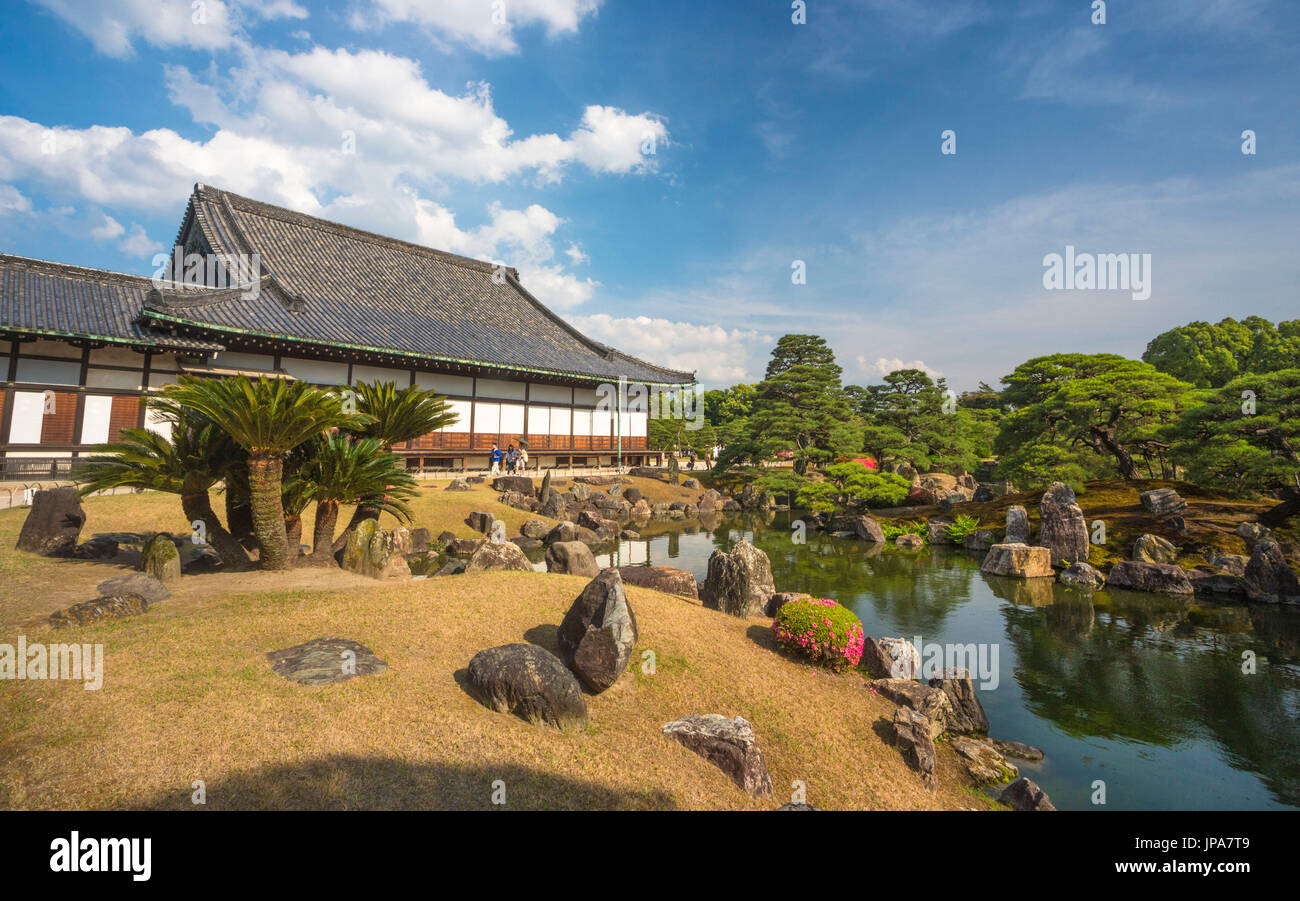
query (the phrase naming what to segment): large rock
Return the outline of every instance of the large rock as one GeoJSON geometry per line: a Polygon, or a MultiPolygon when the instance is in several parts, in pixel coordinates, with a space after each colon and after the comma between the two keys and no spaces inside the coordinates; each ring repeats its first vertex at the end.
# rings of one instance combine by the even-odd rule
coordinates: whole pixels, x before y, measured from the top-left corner
{"type": "Polygon", "coordinates": [[[885,538],[881,524],[869,515],[864,515],[853,518],[853,529],[858,539],[878,544],[885,543],[885,538]]]}
{"type": "Polygon", "coordinates": [[[864,639],[864,649],[860,664],[873,679],[911,679],[920,673],[921,661],[919,653],[912,643],[902,638],[882,638],[878,640],[869,636],[864,639]]]}
{"type": "Polygon", "coordinates": [[[173,539],[169,533],[159,533],[147,541],[142,551],[142,568],[144,573],[166,584],[178,582],[182,575],[180,556],[173,539]]]}
{"type": "Polygon", "coordinates": [[[1197,595],[1209,595],[1247,597],[1247,586],[1244,578],[1229,572],[1211,572],[1198,569],[1185,572],[1194,590],[1197,595]]]}
{"type": "Polygon", "coordinates": [[[471,484],[462,478],[454,478],[446,485],[444,490],[451,491],[468,491],[472,490],[471,484]]]}
{"type": "Polygon", "coordinates": [[[575,479],[570,492],[573,498],[578,502],[585,502],[591,498],[593,492],[591,486],[584,482],[575,479]]]}
{"type": "Polygon", "coordinates": [[[895,744],[901,750],[908,765],[920,774],[925,787],[933,791],[938,787],[936,769],[937,759],[933,742],[933,726],[925,715],[906,707],[900,707],[894,714],[893,723],[895,744]]]}
{"type": "Polygon", "coordinates": [[[1271,532],[1267,527],[1257,522],[1248,522],[1239,524],[1234,533],[1242,538],[1246,545],[1248,551],[1252,551],[1258,542],[1270,538],[1271,532]]]}
{"type": "Polygon", "coordinates": [[[967,536],[962,543],[962,547],[967,550],[978,551],[986,551],[993,546],[996,541],[996,537],[993,530],[979,529],[967,536]]]}
{"type": "Polygon", "coordinates": [[[691,598],[698,598],[699,592],[696,577],[691,573],[683,570],[665,566],[650,566],[628,565],[617,568],[625,584],[654,589],[668,594],[691,598]]]}
{"type": "Polygon", "coordinates": [[[1162,516],[1184,512],[1187,508],[1186,502],[1175,490],[1168,488],[1161,488],[1140,493],[1140,503],[1144,511],[1153,516],[1162,516]]]}
{"type": "Polygon", "coordinates": [[[568,521],[561,521],[547,534],[543,540],[548,544],[559,542],[575,541],[579,539],[579,528],[576,523],[568,521]]]}
{"type": "Polygon", "coordinates": [[[481,511],[473,511],[465,519],[466,524],[472,529],[477,532],[486,535],[492,533],[496,518],[491,512],[481,511]]]}
{"type": "Polygon", "coordinates": [[[925,546],[925,539],[918,535],[907,533],[898,535],[895,539],[894,543],[896,547],[905,550],[919,550],[925,546]]]}
{"type": "Polygon", "coordinates": [[[93,600],[80,603],[51,614],[47,619],[51,626],[60,628],[77,625],[85,625],[110,619],[115,619],[144,614],[148,609],[151,603],[139,594],[127,593],[102,596],[93,600]]]}
{"type": "Polygon", "coordinates": [[[299,645],[271,652],[266,655],[274,671],[290,680],[309,685],[331,684],[358,676],[378,674],[387,670],[387,664],[366,647],[355,641],[338,638],[319,638],[299,645]]]}
{"type": "Polygon", "coordinates": [[[1028,544],[1030,540],[1030,525],[1027,511],[1025,507],[1019,505],[1015,505],[1008,508],[1006,516],[1006,535],[1003,543],[1017,543],[1028,544]]]}
{"type": "Polygon", "coordinates": [[[585,687],[596,694],[608,689],[625,670],[633,654],[638,636],[636,618],[624,592],[621,577],[616,569],[605,569],[585,586],[563,619],[556,636],[562,660],[574,672],[585,687]]]}
{"type": "Polygon", "coordinates": [[[764,609],[764,615],[770,617],[775,617],[781,608],[786,604],[796,600],[812,598],[807,593],[789,592],[779,592],[772,595],[764,609]]]}
{"type": "Polygon", "coordinates": [[[741,538],[729,553],[716,549],[709,558],[706,580],[698,592],[704,606],[736,616],[744,617],[761,615],[768,601],[776,591],[768,556],[747,540],[741,538]]]}
{"type": "Polygon", "coordinates": [[[340,568],[372,578],[388,581],[410,580],[411,576],[409,565],[404,557],[397,550],[397,541],[391,533],[379,527],[375,519],[362,520],[349,535],[339,558],[340,568]]]}
{"type": "Polygon", "coordinates": [[[600,568],[590,548],[582,541],[556,541],[547,546],[545,560],[548,572],[575,575],[593,579],[600,572],[600,568]]]}
{"type": "Polygon", "coordinates": [[[760,750],[751,724],[742,717],[726,718],[718,714],[687,716],[664,725],[662,729],[663,733],[718,767],[738,786],[752,796],[766,796],[772,792],[772,781],[760,750]]]}
{"type": "Polygon", "coordinates": [[[953,524],[951,520],[935,519],[930,519],[927,524],[927,533],[926,540],[929,545],[949,545],[953,544],[947,533],[947,528],[953,524]]]}
{"type": "Polygon", "coordinates": [[[1054,482],[1044,494],[1040,504],[1040,526],[1039,545],[1049,549],[1053,566],[1065,563],[1087,560],[1089,553],[1089,534],[1083,512],[1077,503],[1074,491],[1064,483],[1054,482]]]}
{"type": "Polygon", "coordinates": [[[1173,564],[1178,556],[1178,549],[1168,540],[1152,534],[1143,534],[1135,542],[1131,556],[1131,560],[1147,563],[1173,564]]]}
{"type": "Polygon", "coordinates": [[[529,572],[533,571],[532,565],[521,548],[511,542],[484,541],[469,559],[464,569],[465,573],[488,571],[514,571],[529,572]]]}
{"type": "Polygon", "coordinates": [[[523,476],[502,476],[494,479],[491,484],[493,490],[499,492],[517,492],[527,497],[535,497],[535,487],[532,478],[523,476]]]}
{"type": "Polygon", "coordinates": [[[951,700],[942,689],[910,678],[873,679],[869,684],[873,691],[897,705],[911,709],[926,716],[932,739],[948,730],[954,716],[951,700]]]}
{"type": "Polygon", "coordinates": [[[170,592],[163,582],[143,572],[137,572],[108,579],[98,584],[96,588],[100,596],[107,597],[119,595],[137,595],[142,597],[152,605],[170,597],[170,592]]]}
{"type": "Polygon", "coordinates": [[[701,494],[697,505],[699,513],[707,513],[719,511],[723,508],[723,499],[719,492],[713,489],[708,489],[701,494]]]}
{"type": "Polygon", "coordinates": [[[1019,811],[1052,811],[1056,810],[1049,797],[1031,780],[1021,777],[1006,788],[1002,793],[999,800],[1013,809],[1019,811]]]}
{"type": "Polygon", "coordinates": [[[551,528],[550,524],[543,520],[539,519],[530,519],[523,524],[520,529],[521,534],[527,537],[540,540],[545,538],[551,528]]]}
{"type": "Polygon", "coordinates": [[[1019,774],[1018,768],[1006,760],[992,742],[964,736],[954,736],[951,740],[951,746],[961,759],[973,781],[980,783],[997,783],[1016,778],[1019,774]]]}
{"type": "Polygon", "coordinates": [[[989,550],[981,566],[981,571],[987,574],[1020,578],[1050,577],[1054,575],[1051,563],[1051,551],[1047,548],[1014,543],[994,544],[989,550]]]}
{"type": "Polygon", "coordinates": [[[1176,565],[1138,562],[1129,560],[1116,563],[1107,576],[1107,583],[1110,588],[1121,588],[1138,591],[1161,592],[1176,594],[1193,594],[1193,588],[1185,572],[1176,565]]]}
{"type": "Polygon", "coordinates": [[[1096,590],[1104,587],[1106,580],[1104,575],[1098,570],[1087,563],[1076,562],[1062,570],[1059,575],[1059,581],[1063,584],[1083,590],[1096,590]]]}
{"type": "Polygon", "coordinates": [[[928,684],[941,690],[948,698],[952,711],[946,724],[949,731],[964,734],[985,734],[989,728],[989,723],[970,676],[963,672],[930,679],[928,684]]]}
{"type": "Polygon", "coordinates": [[[564,731],[577,731],[585,728],[588,720],[586,700],[576,677],[556,656],[543,648],[529,644],[510,644],[481,651],[470,660],[467,675],[471,690],[489,707],[499,712],[513,712],[531,723],[551,725],[564,731]]]}
{"type": "Polygon", "coordinates": [[[87,519],[75,487],[68,486],[35,491],[31,508],[22,526],[16,548],[45,556],[70,556],[76,548],[80,532],[87,519]]]}
{"type": "Polygon", "coordinates": [[[774,503],[773,499],[751,482],[750,484],[745,485],[737,499],[741,508],[747,510],[769,509],[774,503]]]}
{"type": "Polygon", "coordinates": [[[1247,596],[1252,600],[1267,603],[1300,604],[1300,581],[1288,565],[1279,545],[1271,539],[1266,538],[1256,543],[1246,567],[1244,579],[1247,596]]]}
{"type": "Polygon", "coordinates": [[[551,493],[540,502],[536,512],[551,519],[563,519],[567,509],[566,497],[559,492],[552,489],[551,493]]]}

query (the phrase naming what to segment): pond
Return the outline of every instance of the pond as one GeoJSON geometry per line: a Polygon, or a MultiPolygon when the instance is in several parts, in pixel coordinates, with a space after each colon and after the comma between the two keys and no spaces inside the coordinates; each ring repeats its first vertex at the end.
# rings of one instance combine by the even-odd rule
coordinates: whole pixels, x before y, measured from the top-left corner
{"type": "Polygon", "coordinates": [[[984,576],[979,570],[983,554],[935,546],[913,554],[809,531],[805,544],[792,541],[791,512],[730,517],[713,523],[652,523],[641,529],[642,540],[622,541],[617,551],[597,556],[602,565],[646,563],[687,569],[703,582],[709,555],[746,536],[769,555],[777,589],[833,598],[856,612],[869,636],[922,637],[924,642],[987,645],[998,656],[998,685],[979,691],[993,738],[1021,741],[1042,748],[1046,758],[1039,763],[1014,762],[1063,809],[1266,809],[1300,807],[1300,610],[1115,590],[1086,593],[1046,580],[1021,580],[984,576]],[[1104,783],[1105,806],[1093,804],[1097,781],[1104,783]],[[1254,655],[1254,673],[1243,673],[1243,662],[1254,655]]]}

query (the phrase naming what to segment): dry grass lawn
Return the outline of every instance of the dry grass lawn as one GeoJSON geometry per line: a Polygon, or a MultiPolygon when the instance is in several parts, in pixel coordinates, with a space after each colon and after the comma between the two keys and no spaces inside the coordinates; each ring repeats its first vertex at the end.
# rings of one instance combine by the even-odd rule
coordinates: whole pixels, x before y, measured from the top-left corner
{"type": "MultiPolygon", "coordinates": [[[[651,590],[628,588],[641,630],[635,663],[611,690],[589,698],[590,729],[569,735],[488,710],[464,691],[463,671],[475,652],[498,644],[527,641],[555,650],[555,628],[584,583],[582,578],[540,573],[485,573],[394,584],[374,582],[334,569],[186,576],[171,598],[137,618],[56,632],[34,618],[92,595],[95,583],[126,568],[105,562],[48,560],[12,551],[25,510],[0,511],[0,641],[103,643],[106,675],[98,692],[72,682],[0,681],[0,808],[192,808],[193,781],[205,782],[208,808],[489,808],[493,780],[504,780],[509,808],[771,809],[788,800],[794,780],[807,784],[807,800],[818,807],[853,809],[984,808],[990,805],[954,775],[960,770],[949,747],[940,745],[941,788],[931,794],[881,735],[893,706],[867,690],[857,675],[831,675],[776,653],[765,620],[739,620],[651,590]],[[687,713],[741,714],[753,723],[777,789],[772,798],[750,799],[711,764],[661,735],[660,725],[687,713]],[[390,665],[387,672],[316,689],[292,683],[271,672],[266,653],[318,637],[347,637],[365,644],[390,665]],[[655,674],[640,670],[643,651],[654,652],[655,674]]],[[[88,499],[85,533],[186,528],[176,500],[159,494],[88,499]]],[[[459,520],[472,509],[491,509],[514,528],[529,515],[497,505],[491,491],[442,492],[438,486],[422,490],[415,524],[469,534],[459,520]]]]}

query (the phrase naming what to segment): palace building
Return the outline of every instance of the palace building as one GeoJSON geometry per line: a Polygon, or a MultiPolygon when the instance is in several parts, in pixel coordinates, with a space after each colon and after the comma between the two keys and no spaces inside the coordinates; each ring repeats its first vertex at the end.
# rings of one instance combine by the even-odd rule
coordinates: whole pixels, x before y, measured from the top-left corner
{"type": "Polygon", "coordinates": [[[587,337],[546,308],[521,283],[515,270],[340,225],[199,184],[190,198],[166,280],[0,254],[0,372],[6,373],[0,434],[0,478],[66,477],[74,459],[128,427],[165,428],[148,415],[142,400],[184,373],[213,376],[239,374],[303,380],[326,388],[380,380],[429,388],[447,396],[459,420],[443,430],[394,448],[413,470],[482,468],[492,445],[525,440],[533,466],[654,463],[663,453],[647,446],[648,413],[611,410],[609,386],[624,381],[671,391],[694,384],[694,374],[650,364],[587,337]]]}

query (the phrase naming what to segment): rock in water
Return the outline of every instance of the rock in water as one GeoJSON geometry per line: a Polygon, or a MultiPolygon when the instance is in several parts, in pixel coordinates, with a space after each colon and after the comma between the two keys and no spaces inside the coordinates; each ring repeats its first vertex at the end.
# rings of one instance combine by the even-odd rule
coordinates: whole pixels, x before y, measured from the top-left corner
{"type": "Polygon", "coordinates": [[[1022,506],[1016,505],[1008,508],[1006,516],[1006,535],[1003,543],[1018,543],[1029,544],[1030,538],[1030,527],[1027,510],[1022,506]]]}
{"type": "Polygon", "coordinates": [[[1052,566],[1067,562],[1087,561],[1089,552],[1089,536],[1083,512],[1077,503],[1074,491],[1064,483],[1054,482],[1045,493],[1040,503],[1040,528],[1039,545],[1049,548],[1052,566]]]}
{"type": "Polygon", "coordinates": [[[141,596],[150,604],[155,604],[170,596],[170,592],[161,581],[145,573],[138,572],[112,578],[99,583],[96,588],[100,595],[106,597],[132,594],[141,596]]]}
{"type": "Polygon", "coordinates": [[[75,487],[67,486],[50,489],[39,490],[34,493],[31,509],[23,523],[16,548],[45,556],[70,556],[76,548],[80,532],[87,519],[75,487]]]}
{"type": "Polygon", "coordinates": [[[138,594],[117,594],[83,602],[50,615],[47,620],[55,629],[75,625],[84,625],[108,619],[116,619],[145,613],[150,606],[150,602],[138,594]]]}
{"type": "Polygon", "coordinates": [[[482,543],[469,559],[464,569],[465,573],[488,571],[513,571],[530,572],[534,570],[525,553],[515,544],[510,542],[496,542],[488,540],[482,543]]]}
{"type": "Polygon", "coordinates": [[[541,647],[529,644],[510,644],[481,651],[470,660],[467,673],[470,687],[486,705],[499,712],[513,712],[531,723],[544,723],[566,731],[585,730],[588,720],[586,701],[576,677],[557,657],[541,647]]]}
{"type": "Polygon", "coordinates": [[[985,734],[989,728],[989,723],[972,681],[967,673],[961,673],[929,679],[929,685],[940,689],[947,696],[952,709],[946,724],[948,731],[965,734],[985,734]]]}
{"type": "Polygon", "coordinates": [[[954,736],[951,740],[951,745],[961,758],[973,780],[979,783],[994,783],[1003,782],[1016,778],[1019,774],[1018,768],[1006,760],[992,742],[963,736],[954,736]]]}
{"type": "Polygon", "coordinates": [[[339,638],[319,638],[302,644],[266,654],[274,671],[290,680],[309,685],[322,685],[335,683],[357,676],[383,673],[387,668],[387,664],[366,647],[357,642],[339,638]]]}
{"type": "Polygon", "coordinates": [[[575,575],[592,578],[600,572],[600,568],[590,548],[582,541],[556,541],[548,546],[545,556],[545,560],[548,572],[575,575]]]}
{"type": "Polygon", "coordinates": [[[766,796],[772,792],[772,781],[760,750],[751,724],[740,716],[729,719],[717,714],[687,716],[662,726],[663,733],[718,767],[738,786],[752,796],[766,796]]]}
{"type": "Polygon", "coordinates": [[[638,633],[635,615],[627,601],[618,569],[606,569],[588,583],[569,609],[558,630],[557,638],[562,660],[589,690],[598,693],[610,688],[626,668],[635,648],[638,633]]]}
{"type": "Polygon", "coordinates": [[[406,559],[396,550],[399,539],[380,527],[375,519],[366,519],[359,523],[355,529],[349,534],[343,550],[339,556],[339,564],[342,569],[380,580],[393,581],[409,580],[412,574],[406,559]]]}
{"type": "Polygon", "coordinates": [[[921,536],[914,534],[901,534],[895,538],[895,546],[901,549],[908,550],[919,550],[925,546],[925,541],[921,536]]]}
{"type": "Polygon", "coordinates": [[[1016,543],[995,544],[990,548],[981,567],[981,571],[988,574],[1022,578],[1050,577],[1054,575],[1051,564],[1051,553],[1048,548],[1032,546],[1016,543]]]}
{"type": "Polygon", "coordinates": [[[1056,811],[1049,798],[1032,780],[1022,777],[1005,788],[998,800],[1018,811],[1056,811]]]}
{"type": "Polygon", "coordinates": [[[172,538],[168,533],[159,533],[147,541],[143,549],[142,564],[144,573],[166,584],[179,581],[181,577],[181,569],[180,556],[172,538]]]}
{"type": "Polygon", "coordinates": [[[629,565],[617,567],[624,584],[654,589],[668,594],[697,599],[699,593],[696,578],[692,573],[666,566],[650,566],[629,565]]]}
{"type": "Polygon", "coordinates": [[[980,529],[968,536],[963,542],[962,546],[964,549],[976,551],[986,551],[995,543],[996,539],[995,534],[992,530],[980,529]]]}
{"type": "Polygon", "coordinates": [[[1104,587],[1106,580],[1104,575],[1098,570],[1089,564],[1081,562],[1076,562],[1065,568],[1059,575],[1059,581],[1063,584],[1084,590],[1095,590],[1104,587]]]}
{"type": "Polygon", "coordinates": [[[1168,540],[1152,534],[1144,534],[1136,540],[1131,556],[1131,560],[1147,563],[1173,564],[1178,556],[1178,549],[1168,540]]]}
{"type": "Polygon", "coordinates": [[[698,592],[705,607],[741,617],[761,615],[768,601],[776,591],[768,556],[747,540],[741,538],[729,553],[716,549],[709,558],[706,579],[698,592]]]}
{"type": "Polygon", "coordinates": [[[1178,565],[1147,563],[1132,561],[1120,561],[1111,570],[1106,580],[1109,587],[1141,591],[1162,592],[1176,594],[1193,594],[1193,588],[1185,572],[1178,565]]]}
{"type": "Polygon", "coordinates": [[[933,545],[949,545],[953,544],[947,533],[947,528],[953,524],[950,520],[932,519],[927,522],[927,534],[926,539],[928,544],[933,545]]]}
{"type": "Polygon", "coordinates": [[[1245,586],[1247,595],[1251,600],[1268,603],[1300,604],[1300,581],[1288,565],[1279,545],[1271,539],[1266,538],[1256,543],[1245,569],[1245,586]]]}
{"type": "Polygon", "coordinates": [[[932,791],[937,788],[936,765],[937,761],[932,736],[932,725],[925,715],[906,707],[901,707],[895,711],[893,722],[896,746],[901,750],[908,765],[920,774],[925,787],[932,791]]]}
{"type": "Polygon", "coordinates": [[[1168,488],[1147,491],[1140,494],[1140,502],[1144,511],[1153,516],[1163,516],[1176,513],[1181,513],[1187,509],[1186,501],[1172,489],[1168,488]]]}
{"type": "Polygon", "coordinates": [[[855,534],[859,540],[869,541],[876,544],[881,544],[885,542],[885,537],[881,526],[878,521],[867,515],[863,515],[854,518],[853,525],[855,534]]]}

